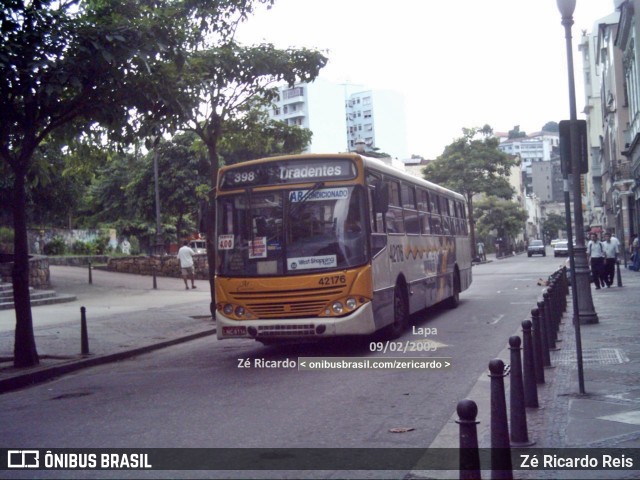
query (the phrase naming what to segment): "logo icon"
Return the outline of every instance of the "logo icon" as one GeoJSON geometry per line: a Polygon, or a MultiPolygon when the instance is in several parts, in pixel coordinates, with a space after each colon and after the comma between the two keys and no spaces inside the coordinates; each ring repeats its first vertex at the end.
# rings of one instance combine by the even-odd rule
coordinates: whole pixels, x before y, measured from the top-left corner
{"type": "Polygon", "coordinates": [[[39,468],[39,450],[8,450],[8,468],[39,468]]]}

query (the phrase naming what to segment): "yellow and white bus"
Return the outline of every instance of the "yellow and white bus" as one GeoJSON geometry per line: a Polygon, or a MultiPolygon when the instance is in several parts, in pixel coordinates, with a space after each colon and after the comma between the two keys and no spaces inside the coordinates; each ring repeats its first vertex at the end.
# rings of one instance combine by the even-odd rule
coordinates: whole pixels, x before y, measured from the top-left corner
{"type": "Polygon", "coordinates": [[[311,154],[268,158],[222,167],[219,172],[216,196],[216,271],[215,278],[217,339],[252,338],[267,344],[282,341],[307,341],[336,336],[368,335],[381,330],[389,339],[400,336],[409,323],[409,315],[442,301],[455,308],[458,304],[460,293],[469,287],[472,279],[470,242],[463,197],[459,194],[391,167],[379,160],[355,154],[311,154]]]}

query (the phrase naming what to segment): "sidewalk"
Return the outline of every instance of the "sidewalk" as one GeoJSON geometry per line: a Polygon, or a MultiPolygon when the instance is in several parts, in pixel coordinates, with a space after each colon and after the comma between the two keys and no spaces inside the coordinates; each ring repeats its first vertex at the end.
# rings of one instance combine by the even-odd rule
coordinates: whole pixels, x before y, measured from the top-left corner
{"type": "Polygon", "coordinates": [[[0,310],[0,394],[35,383],[44,381],[78,369],[119,360],[173,344],[216,333],[209,310],[210,298],[209,283],[202,281],[195,282],[198,288],[186,290],[183,281],[178,278],[157,277],[157,289],[153,289],[152,277],[93,270],[93,284],[88,284],[87,268],[51,266],[51,282],[58,293],[73,293],[78,299],[69,303],[32,307],[32,313],[36,345],[41,363],[33,368],[13,368],[13,355],[15,328],[15,310],[0,310]],[[81,306],[85,306],[89,349],[89,355],[81,355],[81,306]]]}
{"type": "MultiPolygon", "coordinates": [[[[577,363],[576,335],[572,320],[573,314],[571,294],[567,298],[568,310],[563,317],[556,350],[551,352],[551,368],[545,369],[545,385],[538,385],[539,409],[526,408],[529,441],[536,442],[530,449],[546,448],[640,448],[640,274],[621,267],[622,286],[595,290],[592,286],[592,296],[599,323],[590,325],[580,325],[585,394],[580,394],[577,363]]],[[[533,479],[601,479],[608,478],[623,479],[640,478],[636,465],[634,470],[525,471],[514,470],[514,478],[533,479]]],[[[491,412],[489,371],[487,367],[468,396],[478,407],[478,439],[480,448],[491,447],[490,416],[491,412]]],[[[459,444],[459,425],[454,422],[459,419],[453,407],[454,413],[430,448],[457,448],[459,444]]],[[[411,478],[456,478],[457,472],[416,471],[411,478]]],[[[505,338],[505,348],[497,357],[509,364],[511,355],[505,338]]],[[[509,404],[509,375],[505,379],[506,400],[509,404]]],[[[490,471],[483,471],[483,478],[490,478],[490,471]]],[[[521,328],[513,334],[522,336],[521,328]]],[[[537,300],[532,298],[532,309],[537,300]]]]}

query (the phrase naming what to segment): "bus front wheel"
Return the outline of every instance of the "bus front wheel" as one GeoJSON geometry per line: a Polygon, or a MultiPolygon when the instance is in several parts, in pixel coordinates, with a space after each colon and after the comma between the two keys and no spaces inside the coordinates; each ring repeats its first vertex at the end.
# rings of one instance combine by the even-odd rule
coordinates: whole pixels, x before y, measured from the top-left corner
{"type": "Polygon", "coordinates": [[[395,286],[394,295],[394,318],[393,323],[388,326],[386,330],[386,338],[393,339],[400,337],[404,332],[408,325],[409,316],[408,305],[408,301],[405,293],[405,289],[399,284],[395,286]]]}

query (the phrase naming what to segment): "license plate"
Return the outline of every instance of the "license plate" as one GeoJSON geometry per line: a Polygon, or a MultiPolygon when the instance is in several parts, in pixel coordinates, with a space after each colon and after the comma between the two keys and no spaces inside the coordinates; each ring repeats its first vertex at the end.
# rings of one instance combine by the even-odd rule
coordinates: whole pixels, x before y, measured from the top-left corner
{"type": "Polygon", "coordinates": [[[246,335],[247,332],[246,327],[242,326],[223,326],[222,332],[224,336],[241,336],[246,335]]]}

